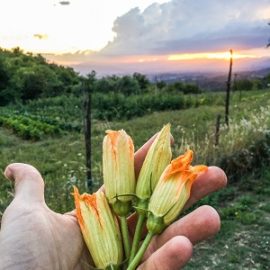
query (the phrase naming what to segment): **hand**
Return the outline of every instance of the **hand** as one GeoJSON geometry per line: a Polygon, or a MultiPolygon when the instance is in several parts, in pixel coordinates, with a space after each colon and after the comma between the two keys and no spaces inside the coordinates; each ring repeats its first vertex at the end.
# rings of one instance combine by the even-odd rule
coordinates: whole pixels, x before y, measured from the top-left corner
{"type": "MultiPolygon", "coordinates": [[[[85,247],[74,213],[58,214],[48,208],[44,199],[44,182],[39,172],[33,166],[18,163],[9,165],[5,171],[6,177],[15,181],[15,198],[3,214],[0,236],[0,269],[8,270],[13,269],[27,270],[36,269],[73,269],[88,269],[91,260],[85,247]]],[[[202,206],[171,225],[161,235],[154,238],[145,255],[144,262],[139,266],[139,270],[166,269],[178,269],[185,265],[192,255],[192,245],[209,237],[218,232],[220,225],[220,220],[216,211],[209,206],[202,206]]],[[[191,197],[187,204],[187,207],[206,195],[219,189],[226,185],[226,177],[223,171],[216,167],[210,167],[208,171],[199,178],[193,186],[191,197]]],[[[135,162],[135,168],[138,173],[152,139],[136,153],[135,162]]],[[[132,230],[135,217],[131,217],[129,222],[132,230]]]]}

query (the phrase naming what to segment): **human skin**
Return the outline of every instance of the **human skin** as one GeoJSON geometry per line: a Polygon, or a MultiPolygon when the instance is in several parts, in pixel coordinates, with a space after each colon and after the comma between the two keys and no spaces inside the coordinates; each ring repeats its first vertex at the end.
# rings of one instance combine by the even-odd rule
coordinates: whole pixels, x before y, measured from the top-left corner
{"type": "MultiPolygon", "coordinates": [[[[5,176],[14,182],[15,188],[15,197],[3,214],[0,235],[0,270],[30,270],[34,269],[55,270],[78,270],[89,269],[91,259],[83,241],[74,211],[64,214],[57,213],[48,208],[44,199],[44,182],[39,172],[30,165],[19,163],[9,164],[5,171],[5,176]]],[[[161,235],[154,237],[147,250],[142,263],[137,269],[142,270],[178,270],[188,262],[192,255],[192,249],[193,245],[215,235],[220,230],[220,219],[216,210],[209,206],[201,206],[189,214],[171,224],[161,235]]],[[[225,174],[219,167],[209,167],[207,171],[199,176],[192,188],[190,198],[186,205],[186,209],[203,197],[226,186],[227,179],[225,174]]],[[[138,174],[148,149],[154,139],[150,139],[135,155],[135,170],[138,174]]],[[[132,216],[129,220],[130,232],[134,229],[136,217],[132,216]]]]}

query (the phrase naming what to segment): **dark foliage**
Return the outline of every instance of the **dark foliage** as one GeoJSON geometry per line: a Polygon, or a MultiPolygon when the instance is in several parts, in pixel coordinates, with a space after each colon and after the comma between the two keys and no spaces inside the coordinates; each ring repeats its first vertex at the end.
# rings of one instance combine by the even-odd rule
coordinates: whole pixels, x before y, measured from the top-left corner
{"type": "Polygon", "coordinates": [[[232,155],[221,158],[220,164],[221,168],[223,168],[227,175],[230,182],[237,182],[240,178],[248,173],[256,172],[256,168],[261,168],[265,164],[270,164],[270,132],[264,136],[266,137],[256,141],[247,148],[239,151],[234,152],[232,155]]]}
{"type": "Polygon", "coordinates": [[[11,51],[5,50],[0,48],[0,105],[5,105],[9,103],[22,102],[42,97],[48,97],[61,95],[69,93],[75,93],[78,89],[80,82],[80,77],[73,69],[53,64],[49,64],[40,54],[35,56],[30,53],[26,54],[18,48],[16,48],[11,51]]]}

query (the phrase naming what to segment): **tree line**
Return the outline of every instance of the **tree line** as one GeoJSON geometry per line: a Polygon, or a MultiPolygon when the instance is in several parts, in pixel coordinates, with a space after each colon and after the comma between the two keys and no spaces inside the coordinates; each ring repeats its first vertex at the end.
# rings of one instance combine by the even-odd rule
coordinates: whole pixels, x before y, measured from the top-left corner
{"type": "MultiPolygon", "coordinates": [[[[83,84],[89,77],[85,77],[76,72],[71,67],[66,67],[52,63],[48,63],[44,57],[39,54],[35,55],[31,53],[25,53],[19,48],[15,48],[11,50],[0,49],[0,107],[12,103],[24,103],[30,100],[34,100],[39,98],[43,98],[67,95],[70,94],[78,96],[82,96],[83,84]]],[[[167,83],[163,81],[151,82],[146,75],[138,73],[137,72],[131,75],[118,76],[114,75],[97,78],[96,73],[93,72],[94,79],[92,82],[91,91],[95,94],[101,95],[105,94],[112,98],[114,94],[126,96],[161,94],[198,94],[203,91],[195,84],[178,81],[171,83],[167,83]]],[[[238,80],[235,84],[234,90],[250,90],[254,88],[258,89],[270,82],[270,74],[262,80],[254,80],[244,79],[238,80]]]]}
{"type": "Polygon", "coordinates": [[[5,105],[9,103],[13,103],[22,102],[42,97],[48,97],[60,95],[68,93],[75,93],[78,89],[80,81],[78,74],[71,68],[53,64],[49,64],[44,57],[39,54],[37,56],[30,53],[25,54],[20,48],[15,48],[11,51],[2,49],[0,47],[0,105],[5,105]]]}
{"type": "MultiPolygon", "coordinates": [[[[48,63],[44,57],[39,54],[35,55],[31,53],[25,53],[19,48],[8,50],[0,48],[0,105],[6,105],[10,103],[15,103],[42,98],[51,97],[69,94],[81,95],[82,83],[86,79],[71,68],[58,65],[54,63],[48,63]]],[[[143,94],[159,90],[170,92],[199,93],[200,89],[196,85],[177,82],[173,84],[167,84],[162,81],[152,84],[145,75],[139,73],[135,73],[131,75],[119,76],[114,75],[110,76],[106,76],[99,79],[96,78],[96,74],[94,72],[95,80],[95,84],[92,91],[103,94],[113,93],[122,94],[126,96],[143,94]]]]}

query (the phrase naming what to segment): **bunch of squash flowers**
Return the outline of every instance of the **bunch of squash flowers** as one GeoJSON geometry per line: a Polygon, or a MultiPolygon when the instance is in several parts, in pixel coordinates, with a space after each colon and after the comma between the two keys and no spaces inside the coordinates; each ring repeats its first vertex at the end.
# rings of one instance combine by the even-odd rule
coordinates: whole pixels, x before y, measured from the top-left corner
{"type": "Polygon", "coordinates": [[[133,270],[137,268],[153,236],[159,234],[177,218],[189,198],[192,185],[200,173],[206,171],[207,167],[203,165],[192,166],[193,151],[188,150],[182,155],[172,160],[170,124],[166,124],[157,135],[148,151],[136,182],[134,167],[134,145],[130,136],[123,130],[116,131],[108,130],[103,142],[103,174],[105,193],[101,189],[93,194],[79,194],[78,188],[74,187],[74,194],[77,218],[86,244],[97,269],[122,269],[133,270]],[[134,235],[129,234],[127,218],[132,212],[136,212],[137,222],[134,235]],[[146,238],[141,242],[145,225],[147,230],[146,238]]]}

